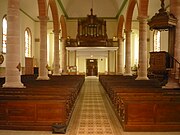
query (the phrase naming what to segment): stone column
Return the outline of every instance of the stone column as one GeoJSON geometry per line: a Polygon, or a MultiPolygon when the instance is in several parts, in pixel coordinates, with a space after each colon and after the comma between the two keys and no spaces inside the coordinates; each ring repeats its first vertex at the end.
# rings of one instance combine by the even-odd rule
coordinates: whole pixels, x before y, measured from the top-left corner
{"type": "Polygon", "coordinates": [[[110,51],[108,49],[108,74],[110,74],[110,51]]]}
{"type": "Polygon", "coordinates": [[[8,0],[8,4],[7,19],[8,20],[7,25],[8,29],[7,30],[7,45],[6,62],[6,73],[5,84],[3,84],[4,89],[5,88],[9,87],[10,88],[25,88],[21,81],[21,77],[20,72],[21,68],[20,61],[20,17],[19,8],[20,0],[8,0]]]}
{"type": "Polygon", "coordinates": [[[75,56],[73,57],[75,57],[74,62],[74,66],[76,66],[76,61],[77,51],[75,50],[74,54],[75,52],[75,56]]]}
{"type": "Polygon", "coordinates": [[[126,36],[126,45],[125,49],[126,47],[125,51],[126,50],[125,54],[126,52],[125,59],[125,69],[124,76],[132,76],[131,67],[131,30],[127,30],[129,31],[125,30],[126,36]]]}
{"type": "Polygon", "coordinates": [[[60,75],[60,64],[59,59],[60,61],[59,54],[59,35],[60,31],[54,31],[54,68],[53,75],[60,75]]]}
{"type": "Polygon", "coordinates": [[[138,73],[138,78],[137,76],[136,80],[148,80],[147,73],[147,18],[145,17],[140,17],[138,18],[139,22],[139,58],[138,73]]]}
{"type": "Polygon", "coordinates": [[[66,43],[66,39],[64,38],[62,38],[61,41],[62,42],[61,47],[61,55],[62,59],[61,57],[62,71],[63,73],[67,73],[67,62],[66,58],[67,60],[66,53],[66,45],[65,47],[66,43]]]}
{"type": "Polygon", "coordinates": [[[48,66],[47,63],[47,23],[48,17],[46,16],[39,16],[40,24],[40,64],[39,71],[39,75],[37,79],[38,80],[49,80],[47,66],[48,66]]]}
{"type": "Polygon", "coordinates": [[[118,74],[123,74],[123,37],[120,37],[118,41],[119,42],[118,55],[118,74]]]}
{"type": "MultiPolygon", "coordinates": [[[[174,56],[180,63],[180,20],[179,22],[180,18],[180,0],[170,0],[170,8],[172,13],[174,14],[178,21],[177,20],[176,30],[175,45],[174,52],[174,56]]],[[[176,79],[180,79],[179,67],[180,69],[179,65],[176,64],[176,71],[175,75],[176,79]]]]}
{"type": "Polygon", "coordinates": [[[117,50],[115,50],[114,53],[114,57],[115,61],[114,59],[115,64],[114,71],[115,69],[115,74],[117,74],[117,50]]]}

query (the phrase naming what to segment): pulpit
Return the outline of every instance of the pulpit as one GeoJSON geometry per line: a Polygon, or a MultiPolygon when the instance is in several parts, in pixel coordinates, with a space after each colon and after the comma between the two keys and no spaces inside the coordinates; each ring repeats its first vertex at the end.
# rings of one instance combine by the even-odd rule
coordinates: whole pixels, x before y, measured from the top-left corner
{"type": "Polygon", "coordinates": [[[155,74],[163,74],[167,73],[167,68],[170,68],[170,57],[168,53],[164,51],[159,51],[161,52],[150,52],[150,71],[155,74]]]}

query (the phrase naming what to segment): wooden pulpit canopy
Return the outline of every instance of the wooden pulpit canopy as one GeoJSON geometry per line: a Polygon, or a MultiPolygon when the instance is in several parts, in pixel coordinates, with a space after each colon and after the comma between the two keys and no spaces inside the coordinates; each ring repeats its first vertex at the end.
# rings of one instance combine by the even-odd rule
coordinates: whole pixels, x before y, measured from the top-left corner
{"type": "Polygon", "coordinates": [[[161,9],[159,9],[159,13],[156,13],[151,19],[148,23],[148,26],[149,24],[151,30],[153,30],[153,29],[162,31],[163,30],[167,30],[171,28],[176,26],[177,20],[175,16],[173,14],[166,11],[164,3],[164,0],[161,0],[161,9]]]}

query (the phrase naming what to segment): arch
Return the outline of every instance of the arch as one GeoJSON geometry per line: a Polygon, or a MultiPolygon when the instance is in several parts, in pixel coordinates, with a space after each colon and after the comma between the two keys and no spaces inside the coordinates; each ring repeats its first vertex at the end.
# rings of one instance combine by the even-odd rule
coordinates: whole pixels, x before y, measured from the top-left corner
{"type": "Polygon", "coordinates": [[[67,36],[67,31],[65,19],[64,15],[61,15],[60,20],[62,31],[62,38],[65,38],[66,40],[67,36]]]}
{"type": "MultiPolygon", "coordinates": [[[[126,22],[125,27],[126,31],[130,31],[131,29],[132,19],[133,13],[135,6],[137,3],[137,1],[135,0],[130,0],[129,3],[127,11],[126,20],[126,22]]],[[[139,14],[139,13],[138,12],[138,14],[139,14]]]]}
{"type": "Polygon", "coordinates": [[[148,14],[148,8],[149,0],[139,0],[139,17],[143,17],[147,18],[148,14]]]}
{"type": "Polygon", "coordinates": [[[124,20],[124,16],[122,14],[119,19],[118,27],[117,32],[117,37],[119,38],[123,37],[123,28],[124,20]]]}
{"type": "Polygon", "coordinates": [[[47,15],[47,9],[46,0],[38,0],[38,5],[39,13],[39,17],[46,17],[47,15]]]}
{"type": "Polygon", "coordinates": [[[51,9],[52,13],[53,21],[54,32],[59,32],[60,28],[59,18],[58,15],[59,17],[58,12],[57,6],[55,0],[49,0],[49,5],[51,9]]]}

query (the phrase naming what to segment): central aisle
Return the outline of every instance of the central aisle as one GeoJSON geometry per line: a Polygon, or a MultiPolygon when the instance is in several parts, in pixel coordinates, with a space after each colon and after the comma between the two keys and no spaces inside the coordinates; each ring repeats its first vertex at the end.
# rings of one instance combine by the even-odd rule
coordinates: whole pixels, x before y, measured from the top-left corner
{"type": "Polygon", "coordinates": [[[115,116],[114,112],[113,111],[110,106],[104,91],[100,83],[99,82],[97,77],[87,77],[83,86],[81,90],[81,92],[75,108],[74,113],[68,127],[67,132],[68,135],[121,135],[120,131],[121,125],[120,127],[119,122],[115,116]]]}

